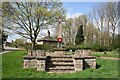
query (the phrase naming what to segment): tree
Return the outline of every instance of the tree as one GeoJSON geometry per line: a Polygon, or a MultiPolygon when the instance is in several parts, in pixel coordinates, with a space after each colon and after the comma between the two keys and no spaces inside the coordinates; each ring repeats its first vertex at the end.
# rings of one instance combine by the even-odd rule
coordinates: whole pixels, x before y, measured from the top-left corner
{"type": "Polygon", "coordinates": [[[8,36],[6,32],[4,31],[2,31],[2,50],[4,50],[4,44],[7,39],[8,36]]]}
{"type": "Polygon", "coordinates": [[[36,40],[39,35],[41,29],[42,29],[49,26],[54,24],[56,23],[58,18],[60,17],[64,18],[65,14],[65,11],[62,6],[62,3],[58,2],[18,2],[20,3],[16,2],[8,2],[10,3],[5,2],[4,4],[3,2],[3,26],[6,28],[11,30],[17,34],[21,35],[21,36],[31,40],[32,44],[32,52],[35,47],[36,40]],[[9,21],[9,25],[6,25],[6,23],[8,23],[9,21]]]}
{"type": "Polygon", "coordinates": [[[67,19],[64,26],[63,27],[63,31],[64,43],[68,45],[73,45],[74,44],[74,40],[75,30],[75,26],[73,26],[74,21],[73,23],[74,19],[70,18],[68,19],[67,19]]]}
{"type": "MultiPolygon", "coordinates": [[[[65,44],[71,45],[75,45],[75,41],[76,35],[78,30],[81,25],[84,25],[84,31],[82,32],[85,32],[86,28],[87,20],[87,16],[85,15],[80,15],[78,16],[77,16],[73,18],[68,18],[66,21],[64,26],[63,27],[63,35],[65,44]]],[[[83,33],[84,35],[86,34],[84,33],[83,33]]]]}
{"type": "Polygon", "coordinates": [[[19,38],[20,39],[16,39],[13,43],[13,45],[17,46],[16,47],[20,46],[24,46],[25,42],[26,42],[25,39],[19,38]]]}
{"type": "Polygon", "coordinates": [[[111,2],[106,2],[108,3],[103,3],[93,10],[94,22],[96,25],[94,25],[98,28],[100,35],[100,44],[103,45],[111,45],[113,43],[115,36],[116,33],[115,32],[117,28],[117,26],[116,26],[118,21],[118,17],[117,12],[118,14],[117,9],[117,3],[111,2]],[[110,38],[111,36],[112,34],[112,39],[110,38]],[[106,36],[104,34],[105,32],[106,36]]]}
{"type": "Polygon", "coordinates": [[[76,37],[75,44],[78,45],[84,42],[84,38],[83,31],[83,26],[80,26],[77,33],[76,37]]]}
{"type": "Polygon", "coordinates": [[[113,43],[115,38],[116,32],[115,34],[117,27],[118,26],[116,26],[119,18],[118,15],[118,8],[117,10],[118,4],[116,3],[110,2],[106,4],[105,10],[107,11],[106,14],[107,18],[109,22],[111,32],[110,30],[110,32],[112,35],[112,45],[113,43]]]}

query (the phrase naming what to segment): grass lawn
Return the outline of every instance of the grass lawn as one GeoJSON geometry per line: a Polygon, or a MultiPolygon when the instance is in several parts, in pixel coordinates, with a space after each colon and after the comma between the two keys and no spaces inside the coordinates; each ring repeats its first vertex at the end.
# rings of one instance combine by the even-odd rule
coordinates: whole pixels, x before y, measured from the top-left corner
{"type": "Polygon", "coordinates": [[[52,74],[44,72],[40,72],[39,70],[39,72],[33,69],[23,69],[23,61],[22,57],[26,54],[26,51],[12,51],[14,52],[10,52],[6,54],[3,54],[2,57],[2,77],[5,78],[118,78],[118,61],[102,59],[98,58],[96,59],[97,61],[97,69],[86,69],[86,70],[75,73],[59,74],[52,74]]]}
{"type": "Polygon", "coordinates": [[[120,58],[120,57],[117,52],[113,51],[109,51],[111,52],[107,52],[107,55],[104,54],[104,52],[93,52],[93,54],[91,55],[98,57],[111,57],[116,58],[120,58]]]}

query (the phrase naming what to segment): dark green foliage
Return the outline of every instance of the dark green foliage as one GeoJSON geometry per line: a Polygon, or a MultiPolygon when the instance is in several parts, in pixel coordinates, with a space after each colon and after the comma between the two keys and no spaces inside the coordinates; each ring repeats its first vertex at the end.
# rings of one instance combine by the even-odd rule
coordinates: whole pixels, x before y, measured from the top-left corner
{"type": "Polygon", "coordinates": [[[120,34],[119,34],[114,37],[116,38],[114,38],[112,43],[111,46],[115,48],[115,49],[120,48],[120,34]]]}
{"type": "Polygon", "coordinates": [[[78,45],[84,42],[84,38],[83,31],[83,26],[80,26],[77,33],[76,37],[75,44],[78,45]]]}
{"type": "Polygon", "coordinates": [[[74,45],[68,46],[67,45],[66,50],[73,50],[74,51],[78,49],[90,50],[91,48],[91,46],[82,44],[80,45],[74,45]]]}
{"type": "Polygon", "coordinates": [[[54,51],[54,47],[46,44],[42,45],[35,45],[35,50],[42,50],[49,51],[47,50],[51,51],[54,51]]]}
{"type": "Polygon", "coordinates": [[[120,53],[120,48],[118,48],[113,52],[117,53],[120,53]]]}
{"type": "Polygon", "coordinates": [[[95,44],[91,46],[92,51],[93,50],[102,52],[103,51],[111,51],[115,48],[113,48],[109,46],[105,46],[97,44],[95,44]]]}
{"type": "Polygon", "coordinates": [[[90,45],[82,44],[81,45],[71,46],[67,46],[66,49],[68,50],[72,49],[73,50],[82,49],[86,50],[91,49],[91,50],[103,52],[104,51],[111,51],[115,49],[113,47],[105,46],[97,44],[90,45]]]}

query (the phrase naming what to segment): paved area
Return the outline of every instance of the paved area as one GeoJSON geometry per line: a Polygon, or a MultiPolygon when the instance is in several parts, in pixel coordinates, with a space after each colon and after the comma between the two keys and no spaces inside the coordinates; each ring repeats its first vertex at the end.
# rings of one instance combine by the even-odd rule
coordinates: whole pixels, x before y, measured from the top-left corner
{"type": "Polygon", "coordinates": [[[10,47],[5,47],[5,50],[1,52],[0,53],[1,54],[3,54],[11,51],[18,50],[22,50],[20,48],[16,48],[10,47]]]}

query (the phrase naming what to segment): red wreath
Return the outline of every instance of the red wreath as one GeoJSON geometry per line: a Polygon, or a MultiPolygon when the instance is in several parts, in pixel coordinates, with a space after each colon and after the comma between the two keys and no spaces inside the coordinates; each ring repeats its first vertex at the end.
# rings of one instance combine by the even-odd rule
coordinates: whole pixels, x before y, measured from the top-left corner
{"type": "Polygon", "coordinates": [[[62,38],[58,38],[57,40],[58,42],[62,42],[62,38]]]}

